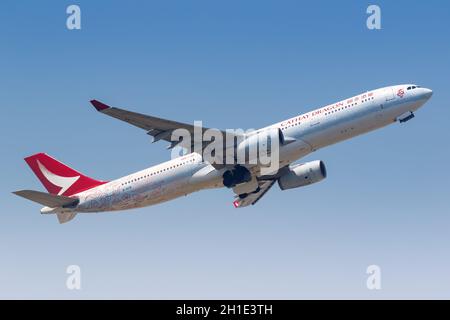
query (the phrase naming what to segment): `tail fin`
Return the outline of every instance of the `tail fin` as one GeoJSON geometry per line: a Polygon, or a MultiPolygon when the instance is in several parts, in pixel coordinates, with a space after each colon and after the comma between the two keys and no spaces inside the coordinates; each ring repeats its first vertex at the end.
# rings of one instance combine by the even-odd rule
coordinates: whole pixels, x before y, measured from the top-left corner
{"type": "Polygon", "coordinates": [[[50,194],[68,196],[96,187],[103,184],[106,182],[93,179],[86,176],[69,167],[55,159],[44,153],[39,153],[28,157],[24,159],[50,194]]]}

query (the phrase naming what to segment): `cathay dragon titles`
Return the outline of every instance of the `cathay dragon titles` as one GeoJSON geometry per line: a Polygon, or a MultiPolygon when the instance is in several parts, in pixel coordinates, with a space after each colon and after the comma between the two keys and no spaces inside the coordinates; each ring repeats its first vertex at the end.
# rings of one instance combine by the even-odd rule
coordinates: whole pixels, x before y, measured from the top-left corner
{"type": "Polygon", "coordinates": [[[255,204],[277,181],[281,190],[296,188],[316,183],[326,177],[326,169],[323,161],[315,161],[299,164],[292,163],[316,150],[396,122],[402,123],[414,118],[414,113],[432,97],[432,90],[411,84],[386,87],[366,92],[258,130],[241,133],[230,133],[216,129],[214,134],[227,135],[227,143],[209,153],[213,158],[204,156],[215,139],[192,140],[187,142],[184,138],[173,139],[180,130],[194,135],[200,131],[200,135],[208,133],[208,129],[201,126],[182,123],[128,111],[107,105],[96,100],[90,102],[101,113],[118,119],[145,130],[155,141],[162,140],[171,142],[170,148],[183,146],[185,153],[166,162],[112,181],[99,181],[86,176],[44,153],[38,153],[24,159],[45,187],[49,193],[30,190],[15,191],[15,194],[46,206],[40,210],[44,214],[56,214],[60,223],[70,221],[79,213],[87,213],[123,210],[148,206],[171,200],[203,189],[225,187],[232,189],[235,195],[234,206],[240,208],[255,204]],[[264,163],[259,157],[263,148],[276,165],[264,163]],[[235,156],[244,153],[243,157],[235,156]]]}

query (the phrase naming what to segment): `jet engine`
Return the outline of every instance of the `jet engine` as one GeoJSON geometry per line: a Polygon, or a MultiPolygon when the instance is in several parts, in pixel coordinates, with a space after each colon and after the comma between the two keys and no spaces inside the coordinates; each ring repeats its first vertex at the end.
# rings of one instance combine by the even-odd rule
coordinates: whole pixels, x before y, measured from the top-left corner
{"type": "Polygon", "coordinates": [[[279,152],[279,146],[295,141],[295,139],[285,137],[281,130],[278,128],[274,127],[259,131],[253,132],[246,136],[244,140],[238,143],[236,147],[236,155],[239,163],[246,163],[255,164],[263,162],[263,163],[267,163],[267,159],[260,159],[264,156],[270,157],[273,152],[279,152]]]}
{"type": "Polygon", "coordinates": [[[236,164],[233,169],[226,170],[223,174],[223,185],[228,188],[234,188],[239,185],[238,189],[234,190],[237,194],[244,193],[248,193],[258,189],[258,184],[256,180],[252,178],[252,174],[246,166],[247,164],[254,165],[267,165],[274,161],[279,161],[279,154],[275,154],[279,152],[279,146],[288,144],[295,141],[293,138],[285,137],[280,129],[276,127],[275,127],[253,132],[245,136],[243,140],[237,142],[234,147],[235,149],[235,158],[236,164]],[[276,155],[275,160],[271,157],[276,155]]]}
{"type": "Polygon", "coordinates": [[[251,181],[252,180],[252,176],[250,171],[246,168],[242,166],[238,165],[231,170],[227,170],[223,175],[223,183],[225,187],[230,188],[234,187],[239,184],[251,181]]]}
{"type": "Polygon", "coordinates": [[[315,183],[325,179],[327,174],[325,165],[322,161],[318,160],[316,161],[308,162],[303,164],[295,165],[289,168],[289,171],[284,174],[278,179],[278,183],[281,190],[291,189],[294,188],[301,187],[315,183]]]}

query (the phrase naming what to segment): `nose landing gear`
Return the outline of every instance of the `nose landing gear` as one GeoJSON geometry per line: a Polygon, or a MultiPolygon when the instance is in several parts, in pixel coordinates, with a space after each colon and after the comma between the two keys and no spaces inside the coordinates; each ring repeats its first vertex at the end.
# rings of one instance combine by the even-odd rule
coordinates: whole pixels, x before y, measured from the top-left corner
{"type": "Polygon", "coordinates": [[[414,113],[410,111],[411,112],[408,112],[398,117],[397,120],[401,123],[407,122],[408,121],[414,118],[415,117],[414,113]]]}

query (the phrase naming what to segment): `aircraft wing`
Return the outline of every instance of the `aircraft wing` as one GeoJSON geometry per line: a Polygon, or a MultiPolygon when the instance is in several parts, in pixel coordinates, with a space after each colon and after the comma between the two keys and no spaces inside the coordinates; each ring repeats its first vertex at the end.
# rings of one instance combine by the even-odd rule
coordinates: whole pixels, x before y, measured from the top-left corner
{"type": "MultiPolygon", "coordinates": [[[[193,147],[193,141],[190,146],[182,143],[182,141],[171,141],[173,131],[177,129],[185,129],[189,131],[193,140],[195,126],[188,124],[165,119],[133,112],[118,108],[109,106],[97,100],[90,100],[91,104],[100,112],[107,115],[126,122],[142,129],[146,130],[148,135],[150,135],[154,138],[153,142],[164,140],[172,143],[168,148],[172,148],[179,144],[183,147],[193,147]]],[[[197,127],[197,130],[201,129],[202,133],[209,129],[204,127],[197,127]]],[[[207,140],[206,145],[204,142],[201,148],[203,149],[209,143],[207,140]]],[[[220,130],[225,136],[226,132],[220,130]]]]}
{"type": "Polygon", "coordinates": [[[258,192],[249,194],[246,198],[242,199],[241,199],[237,196],[233,204],[236,208],[247,207],[245,206],[253,205],[262,198],[273,185],[276,181],[277,180],[265,180],[263,181],[259,181],[259,186],[260,190],[258,192]]]}

